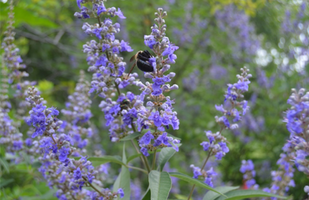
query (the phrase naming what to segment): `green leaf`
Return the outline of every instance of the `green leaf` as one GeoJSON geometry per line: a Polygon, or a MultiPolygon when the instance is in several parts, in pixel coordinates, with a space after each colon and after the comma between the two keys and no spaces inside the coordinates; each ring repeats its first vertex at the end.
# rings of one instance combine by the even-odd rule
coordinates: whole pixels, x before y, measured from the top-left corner
{"type": "Polygon", "coordinates": [[[168,173],[166,172],[160,172],[156,170],[152,170],[149,174],[149,185],[151,192],[151,200],[162,200],[167,199],[172,186],[171,179],[168,173]]]}
{"type": "Polygon", "coordinates": [[[90,157],[87,159],[93,163],[93,166],[98,166],[105,163],[111,162],[116,163],[121,165],[126,166],[126,164],[122,162],[121,157],[119,156],[104,156],[100,157],[90,157]]]}
{"type": "MultiPolygon", "coordinates": [[[[120,200],[130,200],[130,173],[128,168],[124,166],[122,166],[121,169],[121,171],[114,184],[113,189],[114,192],[118,192],[116,191],[120,188],[122,188],[124,192],[124,197],[122,198],[120,198],[119,195],[117,199],[120,200]]],[[[122,162],[125,163],[127,162],[126,158],[125,147],[125,142],[123,145],[123,155],[122,162]]]]}
{"type": "MultiPolygon", "coordinates": [[[[235,190],[239,188],[237,185],[237,187],[225,186],[221,186],[219,187],[213,188],[220,192],[224,194],[230,191],[235,190]]],[[[208,191],[203,198],[203,200],[214,200],[221,195],[212,191],[208,191]]]]}
{"type": "Polygon", "coordinates": [[[4,167],[3,168],[7,171],[8,174],[10,172],[9,168],[9,164],[5,159],[1,158],[0,159],[0,165],[4,167]]]}
{"type": "Polygon", "coordinates": [[[134,139],[142,134],[139,132],[135,132],[135,133],[128,135],[125,137],[119,140],[120,141],[126,141],[134,139]]]}
{"type": "Polygon", "coordinates": [[[238,200],[255,197],[274,197],[282,199],[286,199],[286,197],[281,196],[273,194],[258,190],[233,190],[235,191],[231,191],[225,194],[226,196],[227,197],[222,196],[216,199],[219,200],[238,200]]]}
{"type": "Polygon", "coordinates": [[[151,198],[151,192],[149,188],[150,187],[148,187],[142,198],[142,200],[150,200],[151,198]]]}
{"type": "Polygon", "coordinates": [[[222,195],[225,195],[220,192],[209,186],[201,181],[200,181],[189,176],[188,175],[177,172],[169,172],[170,176],[172,176],[180,179],[192,184],[196,184],[194,185],[199,186],[212,191],[222,195]]]}
{"type": "MultiPolygon", "coordinates": [[[[162,149],[159,155],[158,162],[158,170],[161,171],[162,171],[164,166],[168,161],[176,152],[176,150],[171,147],[167,147],[162,149]]],[[[178,147],[182,145],[181,144],[177,144],[178,147]]]]}
{"type": "Polygon", "coordinates": [[[132,160],[141,156],[143,154],[139,153],[141,154],[137,154],[130,156],[127,160],[127,164],[132,160]]]}
{"type": "Polygon", "coordinates": [[[14,181],[14,179],[10,179],[6,180],[2,180],[0,183],[0,188],[4,187],[5,186],[14,181]]]}

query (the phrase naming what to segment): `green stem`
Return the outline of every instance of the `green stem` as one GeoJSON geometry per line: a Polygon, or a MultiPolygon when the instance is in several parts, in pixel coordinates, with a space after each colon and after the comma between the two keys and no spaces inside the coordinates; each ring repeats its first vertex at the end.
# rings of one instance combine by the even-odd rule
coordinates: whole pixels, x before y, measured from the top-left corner
{"type": "Polygon", "coordinates": [[[140,168],[127,165],[127,167],[133,169],[144,172],[144,173],[148,174],[149,173],[145,170],[140,168]]]}
{"type": "Polygon", "coordinates": [[[88,179],[83,176],[82,178],[86,181],[88,185],[94,189],[94,190],[100,194],[100,196],[104,197],[104,195],[96,188],[87,180],[88,179]]]}
{"type": "MultiPolygon", "coordinates": [[[[206,165],[206,164],[210,157],[212,151],[211,150],[208,154],[208,155],[201,169],[201,172],[203,170],[206,165]]],[[[187,200],[191,200],[190,199],[194,191],[195,185],[196,184],[194,184],[191,189],[190,193],[187,200]]]]}
{"type": "MultiPolygon", "coordinates": [[[[150,171],[147,166],[146,162],[143,156],[143,155],[142,153],[140,157],[141,159],[141,160],[146,168],[147,168],[148,174],[150,171]]],[[[133,139],[131,140],[130,140],[135,149],[138,154],[140,154],[140,152],[135,143],[133,139]]]]}
{"type": "MultiPolygon", "coordinates": [[[[145,160],[143,161],[145,166],[146,166],[148,173],[151,171],[150,166],[146,157],[141,153],[141,159],[145,160]]],[[[140,153],[134,141],[132,139],[131,141],[133,144],[138,154],[139,153],[140,153]]],[[[135,126],[134,125],[132,121],[131,125],[134,132],[136,132],[135,126]]]]}
{"type": "Polygon", "coordinates": [[[156,158],[156,153],[157,153],[155,149],[152,163],[152,170],[156,169],[155,168],[156,158]]]}

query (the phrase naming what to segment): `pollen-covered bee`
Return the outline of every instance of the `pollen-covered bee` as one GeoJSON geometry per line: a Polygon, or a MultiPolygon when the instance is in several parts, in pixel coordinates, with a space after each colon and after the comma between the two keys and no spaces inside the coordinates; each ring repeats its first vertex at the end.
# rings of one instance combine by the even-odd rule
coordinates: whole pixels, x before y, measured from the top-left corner
{"type": "Polygon", "coordinates": [[[126,99],[124,99],[120,104],[121,111],[122,110],[126,110],[130,108],[130,104],[131,104],[130,100],[126,99]]]}
{"type": "Polygon", "coordinates": [[[131,57],[130,62],[134,61],[132,60],[136,60],[136,61],[132,67],[129,73],[130,74],[135,66],[136,64],[141,71],[148,72],[153,72],[154,70],[153,66],[149,63],[149,59],[152,57],[154,57],[146,50],[142,51],[138,51],[135,55],[131,57]]]}

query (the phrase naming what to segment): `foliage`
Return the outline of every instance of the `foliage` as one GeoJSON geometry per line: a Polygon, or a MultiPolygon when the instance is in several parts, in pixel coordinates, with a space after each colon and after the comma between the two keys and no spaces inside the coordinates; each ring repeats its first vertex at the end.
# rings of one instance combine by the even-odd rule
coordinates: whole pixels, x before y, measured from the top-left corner
{"type": "MultiPolygon", "coordinates": [[[[86,60],[90,55],[83,52],[83,45],[92,40],[103,42],[93,34],[88,35],[82,29],[83,23],[87,22],[91,25],[98,23],[96,18],[78,19],[72,15],[77,11],[81,13],[75,1],[49,1],[27,0],[14,2],[14,24],[16,33],[14,43],[19,49],[19,54],[28,68],[21,69],[30,75],[22,80],[35,81],[41,96],[45,100],[46,110],[53,107],[60,111],[59,115],[51,116],[70,125],[65,128],[59,128],[59,135],[63,133],[82,133],[80,139],[72,141],[71,146],[80,154],[71,161],[77,163],[83,155],[88,155],[87,159],[98,172],[93,175],[98,182],[94,181],[93,188],[111,188],[116,194],[121,187],[124,192],[124,199],[188,199],[192,185],[197,185],[192,191],[192,199],[230,199],[259,197],[270,198],[262,189],[274,185],[275,181],[271,179],[271,172],[281,173],[283,167],[277,164],[284,145],[290,137],[285,121],[289,106],[286,102],[290,98],[291,88],[306,88],[308,81],[308,30],[309,22],[308,3],[304,1],[268,1],[260,0],[236,1],[232,0],[186,1],[182,0],[134,1],[104,1],[106,7],[120,8],[126,19],[122,21],[120,13],[109,16],[113,23],[120,23],[120,31],[115,31],[116,40],[127,42],[134,51],[127,50],[115,54],[123,62],[127,63],[126,69],[123,75],[116,73],[122,82],[116,82],[114,76],[109,79],[121,86],[133,64],[128,61],[139,50],[147,50],[160,59],[160,52],[149,45],[145,46],[144,35],[149,36],[153,23],[153,13],[162,7],[169,15],[164,18],[166,26],[166,35],[171,41],[168,45],[180,47],[161,59],[177,55],[176,63],[170,61],[171,68],[163,76],[175,71],[175,78],[170,74],[170,81],[164,85],[178,85],[178,90],[163,91],[163,95],[168,96],[176,102],[171,107],[179,121],[179,129],[169,125],[163,128],[172,144],[155,145],[158,135],[145,144],[142,141],[149,130],[137,128],[137,118],[132,117],[134,125],[126,125],[124,134],[111,135],[113,126],[105,126],[110,105],[103,107],[101,101],[110,102],[96,91],[91,94],[89,107],[76,113],[85,113],[88,108],[91,112],[91,119],[86,122],[78,121],[74,116],[74,106],[81,107],[81,103],[71,101],[80,83],[92,89],[94,82],[88,83],[97,72],[86,71],[84,79],[80,81],[80,70],[87,70],[92,64],[86,60]],[[238,123],[239,129],[225,129],[222,134],[226,139],[229,152],[219,161],[211,158],[206,162],[206,166],[199,169],[206,177],[194,179],[190,167],[191,162],[200,167],[208,155],[199,144],[205,140],[205,130],[220,130],[222,126],[214,117],[222,113],[215,106],[224,102],[228,83],[237,82],[236,76],[244,66],[249,68],[252,75],[249,90],[242,94],[250,107],[238,123]],[[250,159],[254,163],[255,169],[244,170],[244,176],[240,171],[242,160],[250,159]],[[214,188],[206,184],[207,173],[212,167],[217,174],[213,179],[214,188]],[[247,181],[253,179],[261,190],[248,190],[247,181]],[[86,147],[78,148],[79,141],[87,141],[86,147]],[[90,128],[93,134],[88,137],[87,132],[90,128]],[[70,102],[73,106],[67,107],[66,102],[70,102]],[[117,142],[109,141],[114,137],[117,142]]],[[[42,165],[31,149],[9,155],[5,145],[0,147],[0,199],[54,199],[58,189],[54,184],[51,190],[39,171],[42,165]]],[[[1,97],[1,102],[10,102],[12,108],[8,110],[7,114],[25,142],[33,132],[23,120],[28,114],[30,107],[21,112],[19,108],[21,99],[25,99],[25,94],[16,94],[16,86],[21,80],[14,80],[6,92],[7,78],[11,72],[2,56],[0,79],[1,94],[8,94],[8,98],[1,97]]],[[[135,66],[131,75],[133,80],[127,88],[120,88],[120,96],[115,88],[110,90],[116,94],[110,96],[113,105],[119,104],[120,110],[117,116],[113,115],[116,121],[129,110],[123,102],[117,99],[124,94],[127,100],[129,91],[135,94],[135,100],[130,100],[129,109],[146,91],[146,87],[152,87],[156,82],[135,66]]],[[[295,186],[279,194],[294,199],[306,199],[309,195],[303,191],[309,179],[295,167],[294,176],[295,186]]],[[[5,31],[9,29],[10,15],[9,3],[0,2],[0,33],[2,42],[7,36],[5,31]]],[[[152,135],[163,127],[149,124],[152,135]]],[[[91,2],[87,0],[80,5],[91,8],[91,2]]],[[[145,96],[145,110],[151,112],[145,96]]],[[[156,41],[162,42],[163,35],[158,35],[156,41]]],[[[85,189],[92,191],[90,184],[86,184],[85,189]]],[[[103,23],[106,16],[100,14],[103,23]]],[[[114,70],[118,69],[116,60],[114,70]]],[[[163,64],[156,61],[157,66],[163,64]]],[[[6,53],[1,49],[1,55],[6,53]]]]}

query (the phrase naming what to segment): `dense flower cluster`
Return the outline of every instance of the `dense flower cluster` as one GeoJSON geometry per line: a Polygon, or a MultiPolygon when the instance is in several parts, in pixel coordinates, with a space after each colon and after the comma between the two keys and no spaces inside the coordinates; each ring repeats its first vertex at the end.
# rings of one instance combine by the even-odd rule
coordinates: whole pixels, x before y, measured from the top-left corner
{"type": "Polygon", "coordinates": [[[245,161],[247,160],[243,160],[242,163],[240,170],[240,172],[244,174],[243,177],[244,180],[247,188],[250,189],[258,189],[259,186],[257,185],[255,180],[254,178],[256,174],[255,170],[254,169],[254,165],[252,161],[251,160],[245,161]]]}
{"type": "Polygon", "coordinates": [[[288,155],[290,159],[288,162],[293,162],[299,171],[303,172],[304,174],[309,175],[309,161],[307,157],[309,156],[309,140],[308,142],[309,134],[308,128],[309,126],[308,120],[309,118],[309,92],[305,92],[305,89],[301,89],[298,91],[292,88],[292,94],[288,100],[288,104],[292,107],[286,111],[285,121],[287,128],[290,133],[289,139],[282,149],[288,155]]]}
{"type": "Polygon", "coordinates": [[[212,166],[209,170],[205,171],[205,170],[198,167],[196,167],[192,164],[191,163],[190,168],[194,169],[193,170],[193,174],[194,174],[193,178],[198,179],[201,175],[204,179],[204,182],[209,185],[209,186],[214,187],[213,182],[212,183],[213,179],[217,174],[213,169],[212,166]]]}
{"type": "MultiPolygon", "coordinates": [[[[291,156],[290,156],[286,154],[282,153],[279,160],[277,161],[277,165],[279,165],[279,169],[276,171],[272,171],[271,173],[272,179],[272,183],[270,188],[264,188],[263,191],[284,196],[285,196],[288,191],[290,187],[295,187],[295,183],[293,179],[294,174],[294,170],[292,165],[290,162],[291,156]]],[[[278,198],[272,197],[270,198],[264,198],[264,200],[275,200],[278,198]]]]}
{"type": "Polygon", "coordinates": [[[155,13],[156,18],[155,19],[156,24],[151,27],[152,30],[150,35],[144,35],[144,44],[149,47],[155,55],[155,56],[149,58],[149,62],[153,68],[153,72],[144,73],[146,78],[150,78],[153,82],[147,82],[144,84],[141,82],[137,82],[136,85],[139,86],[142,93],[138,96],[142,100],[147,99],[146,106],[139,110],[137,122],[139,132],[143,129],[152,129],[153,131],[149,130],[139,139],[139,146],[141,147],[141,151],[145,156],[149,155],[148,150],[151,151],[161,147],[172,147],[178,152],[178,148],[177,144],[181,141],[167,135],[166,129],[171,127],[176,131],[179,127],[179,121],[177,117],[177,113],[173,110],[172,104],[174,104],[174,101],[164,94],[172,90],[178,89],[178,85],[173,85],[171,86],[168,84],[175,75],[175,72],[166,73],[170,68],[170,64],[174,64],[177,57],[174,53],[178,48],[178,47],[171,43],[168,37],[165,36],[166,26],[164,18],[168,15],[163,9],[159,8],[157,13],[155,13]]]}
{"type": "Polygon", "coordinates": [[[133,118],[137,118],[136,113],[136,108],[128,110],[129,113],[125,116],[127,118],[122,121],[122,116],[121,111],[131,107],[136,103],[140,105],[140,101],[135,100],[135,95],[129,91],[127,94],[122,93],[121,89],[125,88],[129,85],[134,83],[137,76],[136,72],[129,75],[125,73],[126,64],[120,56],[120,52],[129,52],[134,51],[127,42],[116,39],[115,34],[120,32],[120,23],[115,23],[110,19],[106,18],[102,23],[100,17],[102,15],[117,16],[121,19],[125,18],[120,9],[116,10],[114,7],[106,8],[103,1],[93,1],[93,6],[91,10],[81,5],[87,1],[77,1],[78,6],[81,8],[81,12],[74,14],[80,18],[97,18],[98,23],[91,25],[84,22],[83,29],[88,35],[92,35],[96,37],[98,41],[92,40],[83,46],[84,51],[87,55],[87,61],[90,66],[88,71],[93,73],[93,76],[91,84],[90,93],[96,92],[102,99],[100,106],[105,115],[106,124],[109,128],[109,132],[111,141],[115,142],[129,134],[134,132],[129,129],[132,129],[132,122],[133,118]]]}
{"type": "Polygon", "coordinates": [[[88,144],[88,140],[84,138],[90,137],[94,134],[90,126],[90,122],[89,121],[92,116],[90,109],[91,104],[89,89],[90,84],[85,79],[83,70],[80,73],[80,78],[76,86],[74,93],[68,97],[68,101],[66,104],[66,109],[61,110],[66,120],[62,124],[59,131],[68,134],[72,139],[70,144],[74,146],[85,151],[84,147],[88,144]]]}
{"type": "Polygon", "coordinates": [[[8,79],[4,78],[6,76],[6,72],[4,68],[1,67],[1,72],[2,78],[0,84],[0,144],[5,146],[6,148],[6,152],[10,153],[14,153],[21,150],[23,146],[22,134],[18,132],[18,131],[14,125],[12,120],[8,114],[11,108],[11,104],[8,100],[8,82],[7,84],[8,79]]]}
{"type": "MultiPolygon", "coordinates": [[[[227,146],[227,139],[221,134],[224,129],[234,129],[238,128],[237,122],[241,120],[241,118],[246,112],[249,108],[246,100],[239,101],[244,97],[243,94],[244,92],[248,91],[250,80],[251,74],[247,73],[250,71],[245,67],[240,69],[242,71],[241,75],[237,75],[238,82],[234,84],[228,84],[228,88],[225,97],[224,104],[219,105],[215,105],[216,109],[223,114],[221,117],[216,116],[215,118],[217,123],[221,126],[221,130],[217,133],[213,133],[210,131],[206,131],[206,136],[209,141],[205,141],[200,144],[204,150],[209,152],[205,162],[201,169],[196,167],[192,166],[194,174],[194,178],[198,178],[199,175],[203,175],[203,170],[206,165],[208,160],[211,156],[215,156],[217,160],[221,160],[229,150],[227,146]],[[232,125],[229,118],[232,118],[232,125]],[[241,112],[240,112],[237,108],[241,108],[241,112]]],[[[207,178],[209,185],[213,185],[211,182],[212,178],[209,176],[216,175],[211,168],[207,178]]]]}
{"type": "MultiPolygon", "coordinates": [[[[148,157],[148,150],[154,150],[159,147],[172,146],[176,149],[179,149],[176,145],[180,141],[166,135],[165,129],[171,125],[174,129],[178,129],[179,123],[176,112],[172,110],[173,101],[168,96],[164,96],[163,93],[178,88],[177,84],[170,87],[169,83],[176,73],[163,74],[170,68],[170,63],[175,63],[176,56],[173,52],[179,48],[172,44],[165,35],[166,27],[163,17],[167,14],[160,9],[155,20],[158,24],[153,26],[151,35],[146,35],[144,38],[146,45],[155,53],[156,57],[150,57],[147,62],[152,65],[155,71],[144,74],[146,78],[151,78],[153,83],[146,82],[146,84],[136,80],[137,74],[125,73],[126,64],[119,55],[120,52],[126,51],[130,52],[133,50],[126,42],[115,39],[115,33],[120,32],[120,27],[119,23],[113,24],[110,19],[105,19],[103,23],[100,20],[100,15],[105,14],[112,16],[116,15],[121,18],[125,18],[119,9],[111,8],[106,9],[102,1],[98,1],[93,4],[93,13],[97,13],[98,24],[92,25],[85,23],[82,29],[88,34],[96,36],[100,42],[93,40],[84,45],[84,51],[88,56],[87,60],[90,67],[88,71],[94,72],[90,92],[96,91],[99,96],[103,98],[100,107],[105,114],[106,124],[109,127],[110,139],[114,142],[137,130],[141,131],[145,129],[153,128],[154,132],[149,131],[140,138],[139,143],[142,153],[148,157]],[[135,95],[131,92],[121,93],[121,89],[126,88],[129,84],[133,84],[141,88],[142,92],[140,95],[135,95]],[[145,98],[151,100],[144,105],[145,98]],[[105,11],[100,10],[103,5],[105,11]],[[155,141],[151,145],[151,140],[155,141]]],[[[75,16],[81,16],[83,11],[79,14],[75,14],[75,16]]]]}
{"type": "MultiPolygon", "coordinates": [[[[233,50],[233,57],[238,58],[240,53],[244,52],[249,55],[255,55],[260,46],[260,43],[254,33],[255,31],[253,26],[249,22],[249,16],[242,11],[238,10],[237,6],[232,5],[234,4],[230,4],[226,6],[222,10],[218,10],[215,14],[216,19],[218,27],[223,31],[226,32],[230,42],[234,43],[233,50]]],[[[247,57],[247,59],[249,58],[251,57],[247,57]]]]}
{"type": "Polygon", "coordinates": [[[28,76],[28,72],[22,71],[27,67],[22,63],[23,61],[19,54],[19,50],[14,43],[15,38],[14,25],[13,1],[11,0],[9,8],[10,9],[8,19],[9,17],[7,29],[4,33],[5,37],[3,39],[2,43],[2,47],[4,51],[3,56],[3,63],[1,67],[0,109],[0,144],[5,145],[7,152],[13,153],[19,151],[23,149],[23,144],[22,135],[19,131],[20,122],[25,114],[27,109],[25,108],[29,105],[24,101],[24,94],[25,90],[29,85],[33,85],[36,83],[27,81],[22,81],[22,78],[28,76]],[[8,89],[11,85],[14,92],[14,96],[16,100],[17,107],[14,116],[16,120],[13,121],[8,114],[11,110],[11,104],[8,100],[8,89]]]}
{"type": "Polygon", "coordinates": [[[71,145],[71,136],[64,133],[58,133],[58,130],[62,123],[57,117],[59,111],[54,108],[48,108],[43,104],[44,100],[40,96],[35,88],[33,87],[27,90],[28,96],[26,100],[31,104],[32,110],[29,112],[30,116],[27,122],[28,124],[33,126],[35,130],[31,137],[36,139],[33,143],[33,147],[37,155],[39,155],[39,160],[42,164],[39,170],[47,181],[49,186],[58,188],[56,195],[60,200],[73,199],[112,199],[124,195],[122,189],[119,189],[117,193],[113,193],[108,189],[98,189],[91,184],[96,182],[96,185],[102,186],[101,182],[95,179],[95,175],[99,173],[85,157],[81,157],[79,160],[71,157],[76,154],[76,148],[71,145]],[[83,188],[86,186],[90,186],[94,190],[87,190],[83,188]]]}
{"type": "MultiPolygon", "coordinates": [[[[306,9],[308,2],[302,1],[298,8],[298,12],[296,16],[292,16],[289,10],[286,11],[285,18],[281,26],[282,31],[286,38],[279,43],[280,48],[287,49],[286,53],[286,57],[289,59],[282,62],[282,69],[287,70],[287,71],[291,69],[300,68],[304,69],[306,65],[307,65],[309,61],[307,57],[309,54],[308,46],[309,44],[309,34],[308,32],[309,24],[306,16],[308,16],[308,9],[306,9]]],[[[306,75],[306,72],[302,72],[303,75],[306,75]]]]}

